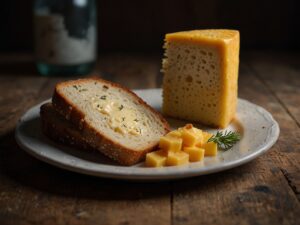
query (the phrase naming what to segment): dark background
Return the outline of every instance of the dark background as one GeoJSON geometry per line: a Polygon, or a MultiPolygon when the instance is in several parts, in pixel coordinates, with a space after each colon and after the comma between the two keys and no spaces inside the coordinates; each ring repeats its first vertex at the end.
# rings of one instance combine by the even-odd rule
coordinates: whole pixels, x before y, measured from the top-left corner
{"type": "MultiPolygon", "coordinates": [[[[264,49],[298,51],[300,47],[300,1],[296,0],[223,0],[127,0],[97,0],[98,16],[98,37],[99,35],[98,47],[100,52],[115,51],[141,51],[145,52],[156,51],[160,51],[165,33],[184,30],[212,28],[221,28],[238,29],[241,33],[241,49],[264,49]]],[[[32,0],[10,0],[1,2],[0,17],[1,23],[0,52],[20,52],[22,51],[31,52],[33,48],[32,0]]]]}

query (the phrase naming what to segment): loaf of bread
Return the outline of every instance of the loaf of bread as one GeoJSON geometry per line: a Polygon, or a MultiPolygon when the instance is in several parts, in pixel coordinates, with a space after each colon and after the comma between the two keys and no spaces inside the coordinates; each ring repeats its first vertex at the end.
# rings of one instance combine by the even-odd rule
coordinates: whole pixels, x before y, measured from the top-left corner
{"type": "Polygon", "coordinates": [[[170,116],[187,120],[199,122],[208,125],[224,128],[228,125],[235,115],[237,102],[237,86],[239,58],[239,32],[235,30],[195,30],[191,31],[181,32],[167,34],[165,38],[165,58],[163,59],[162,70],[164,74],[163,85],[163,113],[170,116]]]}
{"type": "MultiPolygon", "coordinates": [[[[157,146],[160,137],[166,134],[169,130],[169,125],[161,115],[155,111],[141,99],[131,91],[117,84],[100,79],[83,79],[64,82],[57,84],[52,99],[53,106],[46,105],[41,107],[41,116],[44,123],[44,132],[55,139],[59,135],[48,133],[56,131],[46,118],[49,108],[53,109],[61,115],[62,115],[65,121],[62,126],[54,126],[61,130],[65,128],[64,137],[60,138],[66,142],[73,142],[74,145],[79,145],[88,148],[90,147],[99,151],[123,165],[132,165],[145,158],[146,153],[152,150],[157,146]]],[[[56,118],[52,122],[52,124],[60,120],[56,118]]]]}

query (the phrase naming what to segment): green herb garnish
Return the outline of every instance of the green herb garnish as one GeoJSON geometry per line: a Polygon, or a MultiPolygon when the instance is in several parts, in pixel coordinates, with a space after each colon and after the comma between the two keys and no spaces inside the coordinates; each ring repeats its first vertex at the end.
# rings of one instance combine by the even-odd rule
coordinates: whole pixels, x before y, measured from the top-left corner
{"type": "Polygon", "coordinates": [[[213,135],[207,142],[215,142],[218,146],[218,148],[223,150],[227,150],[233,147],[234,144],[239,141],[241,137],[240,134],[232,131],[226,131],[223,133],[219,131],[218,130],[217,134],[213,135]]]}
{"type": "Polygon", "coordinates": [[[80,89],[79,92],[87,91],[89,89],[80,89]]]}
{"type": "Polygon", "coordinates": [[[119,108],[120,112],[124,107],[122,104],[119,108]]]}
{"type": "Polygon", "coordinates": [[[106,95],[104,95],[100,97],[100,99],[105,100],[106,100],[106,95]]]}

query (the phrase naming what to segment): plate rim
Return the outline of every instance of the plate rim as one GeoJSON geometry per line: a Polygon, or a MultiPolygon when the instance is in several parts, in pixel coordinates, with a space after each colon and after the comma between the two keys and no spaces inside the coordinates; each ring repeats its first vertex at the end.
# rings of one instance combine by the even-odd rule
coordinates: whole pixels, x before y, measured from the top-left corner
{"type": "MultiPolygon", "coordinates": [[[[223,162],[217,165],[191,168],[183,166],[179,167],[149,168],[144,168],[132,166],[130,167],[114,165],[108,165],[96,163],[81,159],[79,161],[84,160],[88,165],[81,164],[71,165],[62,161],[56,160],[46,155],[40,154],[25,143],[22,139],[23,135],[20,129],[26,119],[35,109],[44,103],[49,101],[50,99],[37,104],[28,109],[21,117],[18,122],[15,131],[15,138],[17,143],[21,148],[34,157],[42,161],[66,170],[88,175],[107,178],[127,180],[167,180],[178,179],[215,173],[233,168],[249,162],[263,154],[273,146],[279,138],[280,130],[278,123],[268,111],[262,107],[244,99],[238,98],[238,102],[243,102],[256,108],[260,111],[261,114],[268,117],[268,120],[272,122],[271,130],[272,134],[265,143],[252,153],[247,155],[225,163],[223,162]],[[97,170],[89,168],[87,167],[92,164],[94,164],[99,166],[97,170]],[[111,168],[115,168],[120,167],[117,171],[111,168]],[[134,169],[135,173],[131,173],[134,169]]],[[[160,87],[152,89],[143,89],[133,90],[137,93],[147,91],[161,91],[160,87]]]]}

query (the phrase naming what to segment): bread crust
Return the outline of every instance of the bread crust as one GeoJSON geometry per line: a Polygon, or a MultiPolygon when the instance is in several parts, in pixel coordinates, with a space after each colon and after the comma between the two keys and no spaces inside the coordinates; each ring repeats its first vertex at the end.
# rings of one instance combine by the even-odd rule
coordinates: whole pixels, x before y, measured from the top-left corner
{"type": "Polygon", "coordinates": [[[41,106],[40,110],[40,114],[42,129],[43,133],[47,136],[56,141],[72,146],[83,149],[93,149],[82,137],[80,130],[77,130],[73,124],[66,120],[65,120],[63,116],[61,115],[56,111],[51,103],[46,103],[41,106]]]}
{"type": "Polygon", "coordinates": [[[121,89],[131,95],[136,99],[138,103],[142,104],[146,109],[154,113],[160,120],[164,128],[164,134],[168,133],[170,130],[169,124],[167,122],[162,116],[161,114],[157,112],[134,93],[128,89],[118,84],[114,83],[98,78],[88,78],[71,81],[63,82],[56,85],[52,99],[53,106],[64,118],[72,123],[75,127],[81,131],[83,139],[91,146],[104,154],[110,158],[119,162],[120,164],[129,166],[135,164],[144,159],[146,154],[156,148],[158,143],[148,146],[144,149],[138,151],[133,149],[128,148],[113,140],[112,140],[100,131],[98,131],[85,121],[84,114],[79,108],[74,105],[69,101],[67,97],[60,93],[60,88],[69,85],[79,85],[84,82],[88,82],[93,81],[98,82],[121,89]]]}

